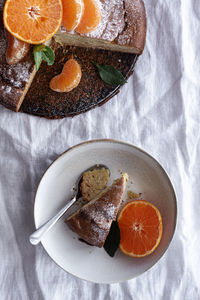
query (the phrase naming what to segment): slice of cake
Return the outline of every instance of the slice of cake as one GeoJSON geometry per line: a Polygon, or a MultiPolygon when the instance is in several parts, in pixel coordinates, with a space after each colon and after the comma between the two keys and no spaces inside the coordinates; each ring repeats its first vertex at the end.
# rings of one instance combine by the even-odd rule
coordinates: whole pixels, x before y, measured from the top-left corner
{"type": "Polygon", "coordinates": [[[7,41],[6,34],[3,24],[3,12],[4,0],[0,4],[0,103],[11,110],[18,111],[29,88],[36,72],[35,67],[32,51],[29,51],[28,55],[24,59],[23,61],[13,65],[8,64],[6,60],[7,41]]]}
{"type": "Polygon", "coordinates": [[[67,219],[65,221],[70,228],[75,232],[86,242],[91,245],[99,247],[103,246],[110,229],[112,222],[116,219],[117,215],[122,199],[126,186],[128,180],[128,176],[125,172],[122,177],[115,180],[111,186],[106,189],[96,198],[92,200],[81,208],[75,213],[67,219]]]}
{"type": "Polygon", "coordinates": [[[69,32],[62,26],[59,31],[54,37],[56,41],[62,44],[66,44],[75,46],[86,47],[90,47],[122,52],[140,54],[143,52],[145,42],[146,34],[146,16],[144,4],[142,0],[100,0],[102,14],[102,18],[100,23],[96,30],[86,34],[80,34],[76,32],[69,32]]]}

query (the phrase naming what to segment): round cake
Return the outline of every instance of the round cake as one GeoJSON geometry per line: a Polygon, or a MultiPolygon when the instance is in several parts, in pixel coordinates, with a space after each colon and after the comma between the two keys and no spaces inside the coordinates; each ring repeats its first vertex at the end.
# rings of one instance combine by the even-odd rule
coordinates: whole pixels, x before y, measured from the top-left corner
{"type": "Polygon", "coordinates": [[[102,6],[103,22],[95,31],[90,34],[83,35],[67,32],[61,27],[59,31],[51,41],[50,45],[53,49],[55,53],[55,63],[50,67],[44,62],[36,73],[32,46],[23,60],[15,64],[8,64],[6,60],[6,53],[8,46],[6,31],[3,24],[3,8],[5,1],[0,4],[0,103],[9,109],[52,119],[74,116],[104,103],[114,96],[119,90],[119,86],[113,87],[102,81],[95,66],[90,61],[94,61],[99,64],[105,64],[114,66],[117,69],[127,78],[132,74],[134,66],[138,56],[141,55],[144,48],[146,33],[146,18],[144,5],[142,0],[115,0],[109,1],[105,0],[101,0],[102,6]],[[72,57],[76,59],[80,65],[82,70],[82,77],[78,87],[67,93],[60,93],[52,91],[49,87],[49,83],[52,78],[60,73],[66,61],[72,57]]]}

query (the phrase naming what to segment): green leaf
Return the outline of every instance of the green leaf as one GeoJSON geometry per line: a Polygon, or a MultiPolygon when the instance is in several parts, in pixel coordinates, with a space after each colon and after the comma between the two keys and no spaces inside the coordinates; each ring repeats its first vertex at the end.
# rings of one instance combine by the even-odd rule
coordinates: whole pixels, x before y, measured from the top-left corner
{"type": "Polygon", "coordinates": [[[46,61],[48,65],[53,65],[55,60],[55,54],[53,50],[49,47],[44,45],[35,45],[33,49],[34,58],[36,65],[36,70],[38,71],[41,64],[42,60],[46,61]]]}
{"type": "Polygon", "coordinates": [[[33,51],[33,53],[42,51],[45,47],[45,45],[41,44],[42,45],[38,45],[34,46],[33,51]]]}
{"type": "Polygon", "coordinates": [[[53,50],[51,50],[53,49],[47,46],[44,46],[46,47],[42,50],[42,54],[43,60],[45,60],[46,61],[48,65],[53,65],[54,63],[55,58],[55,54],[53,50]]]}
{"type": "Polygon", "coordinates": [[[107,253],[112,257],[114,257],[115,253],[119,246],[120,240],[120,230],[117,221],[113,221],[111,226],[110,231],[108,235],[104,244],[104,248],[107,253]]]}
{"type": "Polygon", "coordinates": [[[120,71],[119,71],[114,67],[110,65],[100,65],[97,63],[93,61],[92,62],[97,68],[100,76],[103,81],[108,84],[112,86],[115,86],[122,85],[127,82],[126,80],[120,71]]]}
{"type": "Polygon", "coordinates": [[[42,61],[42,52],[38,51],[34,51],[36,52],[33,52],[34,56],[34,58],[36,66],[36,71],[38,71],[42,61]]]}

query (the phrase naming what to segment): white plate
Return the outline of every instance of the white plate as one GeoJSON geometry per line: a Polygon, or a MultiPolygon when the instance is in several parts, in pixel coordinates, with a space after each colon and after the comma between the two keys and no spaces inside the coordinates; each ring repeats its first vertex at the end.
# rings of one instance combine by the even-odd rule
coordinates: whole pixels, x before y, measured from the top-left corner
{"type": "Polygon", "coordinates": [[[149,256],[142,258],[132,258],[125,255],[118,250],[117,251],[114,258],[109,257],[103,248],[93,247],[79,241],[77,236],[67,226],[64,222],[65,216],[59,220],[57,224],[47,233],[42,242],[45,249],[51,258],[61,267],[68,272],[82,279],[98,283],[111,283],[124,281],[135,277],[143,273],[155,264],[167,249],[174,233],[176,222],[177,210],[175,193],[168,177],[166,173],[157,161],[144,151],[132,145],[117,141],[111,140],[95,140],[83,143],[73,147],[64,153],[47,169],[40,182],[36,195],[34,212],[36,229],[58,211],[63,206],[73,193],[72,188],[80,174],[86,169],[97,163],[107,165],[111,171],[111,183],[113,179],[120,177],[121,172],[127,172],[130,178],[127,188],[139,193],[141,192],[144,199],[151,202],[157,206],[161,213],[163,222],[163,235],[160,243],[157,249],[149,256]]]}

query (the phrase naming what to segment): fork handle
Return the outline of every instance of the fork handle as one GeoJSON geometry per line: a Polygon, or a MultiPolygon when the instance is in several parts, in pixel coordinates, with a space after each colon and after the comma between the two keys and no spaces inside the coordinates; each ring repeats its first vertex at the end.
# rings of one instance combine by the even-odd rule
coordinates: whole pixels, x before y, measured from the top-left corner
{"type": "Polygon", "coordinates": [[[76,200],[76,196],[74,196],[74,198],[63,207],[55,216],[50,219],[29,236],[29,240],[31,244],[36,245],[40,242],[43,237],[52,227],[64,214],[67,210],[67,209],[71,207],[72,205],[76,200]]]}

